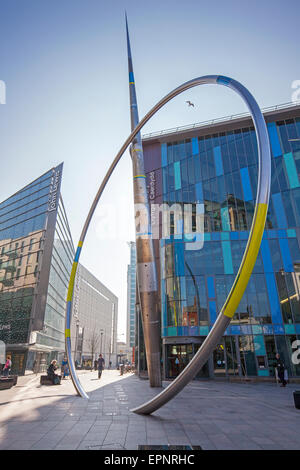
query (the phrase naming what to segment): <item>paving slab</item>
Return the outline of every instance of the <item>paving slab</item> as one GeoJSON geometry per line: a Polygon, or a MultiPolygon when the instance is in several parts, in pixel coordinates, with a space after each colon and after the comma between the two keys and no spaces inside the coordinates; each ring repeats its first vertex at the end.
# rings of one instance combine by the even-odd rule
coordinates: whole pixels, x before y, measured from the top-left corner
{"type": "Polygon", "coordinates": [[[131,409],[155,396],[160,389],[150,388],[147,380],[141,380],[133,374],[127,374],[120,376],[117,370],[105,370],[100,380],[96,379],[97,372],[80,373],[80,379],[91,399],[85,400],[76,395],[71,380],[63,381],[62,385],[54,387],[40,386],[38,376],[28,377],[20,382],[22,386],[15,390],[1,391],[0,400],[0,449],[52,449],[63,450],[78,449],[135,450],[140,445],[200,445],[204,450],[289,449],[300,449],[300,411],[294,408],[293,391],[297,386],[289,385],[284,389],[280,389],[275,383],[242,384],[208,380],[194,381],[169,403],[149,416],[143,416],[132,413],[131,409]]]}

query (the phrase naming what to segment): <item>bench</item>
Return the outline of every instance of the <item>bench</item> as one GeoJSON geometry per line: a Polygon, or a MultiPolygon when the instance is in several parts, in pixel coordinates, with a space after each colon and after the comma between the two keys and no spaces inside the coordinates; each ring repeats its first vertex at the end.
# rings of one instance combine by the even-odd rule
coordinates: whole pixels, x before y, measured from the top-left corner
{"type": "Polygon", "coordinates": [[[13,385],[14,387],[17,383],[18,379],[18,375],[11,375],[8,377],[13,379],[13,385]]]}
{"type": "Polygon", "coordinates": [[[11,377],[1,377],[0,380],[0,390],[10,389],[14,384],[14,379],[11,377]]]}
{"type": "MultiPolygon", "coordinates": [[[[40,385],[53,385],[52,380],[47,376],[49,375],[41,375],[40,380],[40,385]]],[[[59,379],[59,384],[61,384],[61,375],[57,375],[57,376],[59,379]]]]}

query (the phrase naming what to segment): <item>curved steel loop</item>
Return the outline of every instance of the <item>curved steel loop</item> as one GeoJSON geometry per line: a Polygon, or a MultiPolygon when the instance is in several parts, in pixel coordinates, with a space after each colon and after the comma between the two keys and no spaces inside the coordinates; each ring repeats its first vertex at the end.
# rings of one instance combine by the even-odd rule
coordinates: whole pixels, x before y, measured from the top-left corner
{"type": "Polygon", "coordinates": [[[196,374],[203,366],[223,335],[233,316],[246,288],[256,260],[263,234],[268,206],[270,189],[271,161],[269,139],[264,119],[259,107],[254,98],[246,88],[238,82],[230,78],[218,75],[210,75],[197,78],[186,82],[169,93],[148,112],[132,132],[123,145],[116,156],[103,180],[94,200],[84,225],[75,256],[70,277],[67,300],[65,333],[67,357],[72,380],[77,393],[84,398],[88,398],[76,374],[71,353],[71,339],[70,334],[72,302],[75,276],[82,246],[91,220],[102,193],[115,167],[123,154],[136,135],[152,116],[170,100],[187,89],[203,84],[218,84],[226,86],[237,92],[242,98],[248,107],[254,123],[258,144],[258,162],[259,166],[256,204],[248,241],[240,267],[230,292],[213,327],[201,347],[191,361],[174,381],[165,389],[155,397],[146,403],[131,411],[142,414],[150,414],[167,402],[183,389],[186,384],[193,379],[196,374]]]}

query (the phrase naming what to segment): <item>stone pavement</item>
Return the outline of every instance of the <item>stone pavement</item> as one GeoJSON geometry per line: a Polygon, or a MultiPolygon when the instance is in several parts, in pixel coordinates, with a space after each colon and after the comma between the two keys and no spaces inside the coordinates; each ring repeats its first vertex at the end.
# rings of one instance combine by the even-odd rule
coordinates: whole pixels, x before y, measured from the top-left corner
{"type": "Polygon", "coordinates": [[[131,373],[120,376],[117,370],[104,370],[101,380],[97,380],[97,372],[80,372],[80,379],[91,399],[85,400],[75,395],[71,380],[64,380],[60,386],[39,386],[39,376],[35,376],[15,387],[7,391],[0,391],[0,449],[109,449],[113,450],[122,449],[136,450],[138,445],[160,445],[164,444],[177,445],[200,445],[204,450],[287,449],[300,449],[300,411],[294,408],[292,391],[300,386],[290,385],[283,389],[274,383],[254,383],[246,384],[215,381],[195,381],[188,385],[177,397],[150,416],[142,416],[131,413],[130,409],[134,407],[157,394],[159,389],[150,389],[147,380],[141,380],[131,373]]]}

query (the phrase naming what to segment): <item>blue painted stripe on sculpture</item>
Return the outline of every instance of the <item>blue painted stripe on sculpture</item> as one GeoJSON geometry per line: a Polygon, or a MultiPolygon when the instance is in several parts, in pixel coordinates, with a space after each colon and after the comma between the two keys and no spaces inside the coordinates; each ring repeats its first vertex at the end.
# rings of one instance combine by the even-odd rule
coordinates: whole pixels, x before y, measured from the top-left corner
{"type": "Polygon", "coordinates": [[[163,167],[167,166],[168,162],[167,157],[167,145],[168,144],[165,143],[161,144],[161,157],[162,167],[163,167]]]}
{"type": "Polygon", "coordinates": [[[276,193],[272,195],[273,204],[276,217],[278,225],[278,228],[287,228],[287,221],[284,209],[282,200],[281,193],[276,193]]]}
{"type": "Polygon", "coordinates": [[[297,170],[295,163],[294,158],[292,153],[286,153],[288,154],[284,154],[284,160],[288,177],[289,181],[289,184],[291,189],[300,187],[299,186],[299,180],[297,170]]]}
{"type": "Polygon", "coordinates": [[[174,163],[174,176],[175,190],[181,189],[181,182],[180,165],[180,161],[178,161],[174,163]]]}
{"type": "Polygon", "coordinates": [[[289,246],[288,240],[285,238],[280,238],[279,241],[280,248],[284,267],[285,272],[293,272],[294,268],[289,246]]]}
{"type": "Polygon", "coordinates": [[[71,323],[71,311],[72,303],[71,301],[67,301],[67,318],[70,319],[70,325],[71,323]]]}
{"type": "Polygon", "coordinates": [[[221,151],[220,145],[213,148],[214,154],[214,160],[215,164],[216,176],[220,176],[224,174],[223,167],[221,151]]]}
{"type": "Polygon", "coordinates": [[[207,280],[208,298],[214,298],[216,297],[215,293],[214,278],[210,276],[209,276],[206,278],[207,280]]]}
{"type": "Polygon", "coordinates": [[[134,82],[134,76],[133,72],[129,72],[129,82],[134,82]]]}
{"type": "Polygon", "coordinates": [[[275,277],[273,273],[265,273],[266,282],[269,300],[271,312],[272,319],[272,323],[275,324],[282,324],[282,319],[279,299],[276,284],[275,277]]]}
{"type": "Polygon", "coordinates": [[[231,81],[232,80],[228,77],[224,76],[218,76],[217,80],[215,81],[219,84],[222,84],[228,86],[231,81]]]}
{"type": "Polygon", "coordinates": [[[261,252],[264,269],[265,272],[269,272],[271,273],[273,272],[273,268],[271,254],[268,241],[267,239],[262,239],[261,246],[260,248],[261,252]]]}
{"type": "Polygon", "coordinates": [[[253,200],[253,196],[252,191],[250,180],[248,169],[247,167],[240,169],[240,172],[242,184],[244,195],[244,200],[247,201],[251,201],[253,200]]]}
{"type": "Polygon", "coordinates": [[[209,301],[209,307],[210,319],[210,323],[213,324],[216,320],[217,316],[216,303],[215,301],[209,301]]]}
{"type": "Polygon", "coordinates": [[[232,257],[230,241],[222,241],[223,260],[224,264],[224,270],[225,274],[233,274],[233,268],[232,257]]]}
{"type": "Polygon", "coordinates": [[[282,152],[280,143],[277,130],[276,124],[277,123],[273,122],[267,124],[268,132],[271,145],[272,153],[274,157],[282,156],[282,152]]]}
{"type": "Polygon", "coordinates": [[[192,140],[192,155],[198,155],[199,153],[199,144],[198,139],[197,137],[193,137],[192,140]]]}
{"type": "Polygon", "coordinates": [[[79,247],[78,245],[76,252],[74,261],[77,262],[78,262],[81,250],[82,247],[79,247]]]}

